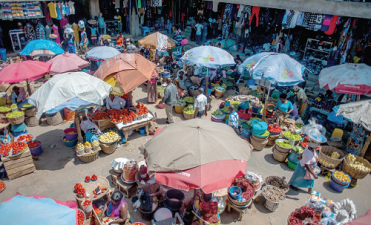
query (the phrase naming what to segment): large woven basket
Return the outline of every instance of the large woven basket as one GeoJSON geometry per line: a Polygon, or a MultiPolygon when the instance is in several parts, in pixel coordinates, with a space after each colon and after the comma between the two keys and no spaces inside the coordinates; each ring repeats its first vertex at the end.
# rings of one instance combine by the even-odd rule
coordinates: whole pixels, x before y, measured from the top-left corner
{"type": "Polygon", "coordinates": [[[319,151],[319,163],[324,166],[331,169],[338,167],[343,160],[345,156],[345,153],[342,151],[334,147],[328,146],[322,146],[319,151]],[[338,159],[332,158],[327,155],[331,155],[334,152],[338,152],[340,156],[338,159]],[[331,166],[329,166],[329,164],[334,164],[331,166]]]}
{"type": "Polygon", "coordinates": [[[27,117],[25,118],[25,122],[28,127],[34,127],[39,125],[39,121],[36,116],[32,116],[34,117],[27,117]]]}
{"type": "Polygon", "coordinates": [[[267,144],[268,142],[268,138],[260,138],[256,136],[253,133],[250,138],[251,145],[254,147],[254,150],[260,151],[264,149],[264,148],[267,144]]]}
{"type": "Polygon", "coordinates": [[[107,143],[100,141],[101,147],[103,152],[107,154],[113,154],[111,153],[115,152],[117,146],[118,140],[115,141],[110,143],[107,143]]]}
{"type": "Polygon", "coordinates": [[[100,150],[96,151],[92,154],[91,153],[87,153],[82,155],[77,155],[78,158],[83,162],[84,162],[88,163],[96,160],[97,158],[98,160],[99,151],[100,150]]]}
{"type": "Polygon", "coordinates": [[[36,107],[31,107],[31,108],[24,110],[25,116],[28,117],[32,117],[36,115],[37,114],[37,110],[36,107]]]}
{"type": "Polygon", "coordinates": [[[149,194],[154,194],[158,192],[160,188],[160,184],[156,182],[154,183],[146,183],[144,184],[140,182],[139,181],[138,179],[140,175],[138,171],[135,176],[135,180],[138,186],[138,188],[141,188],[149,194]]]}
{"type": "Polygon", "coordinates": [[[279,134],[277,135],[269,135],[268,140],[267,146],[273,146],[275,144],[275,140],[279,138],[279,134]]]}
{"type": "Polygon", "coordinates": [[[175,104],[175,112],[179,114],[182,114],[185,107],[186,106],[180,107],[182,106],[176,106],[175,104]]]}
{"type": "Polygon", "coordinates": [[[55,126],[61,124],[63,121],[63,119],[59,111],[58,112],[52,115],[48,115],[48,113],[46,117],[47,119],[47,123],[52,126],[55,126]]]}
{"type": "Polygon", "coordinates": [[[18,117],[12,118],[7,117],[8,120],[10,124],[14,125],[18,125],[23,123],[24,121],[24,113],[23,115],[18,117]]]}
{"type": "Polygon", "coordinates": [[[276,161],[281,162],[285,162],[286,159],[289,153],[287,152],[288,153],[284,153],[280,151],[277,149],[277,145],[276,145],[273,152],[273,157],[276,161]]]}
{"type": "Polygon", "coordinates": [[[284,193],[287,193],[289,190],[289,186],[287,182],[282,178],[277,176],[269,176],[265,178],[265,184],[267,185],[271,185],[279,187],[284,193]],[[280,181],[278,182],[275,181],[280,181]]]}
{"type": "Polygon", "coordinates": [[[189,120],[194,118],[194,114],[188,114],[184,112],[183,111],[183,115],[186,120],[189,120]]]}
{"type": "MultiPolygon", "coordinates": [[[[343,165],[342,170],[349,175],[354,179],[363,179],[366,175],[367,177],[368,172],[362,171],[358,169],[352,167],[350,162],[348,158],[346,156],[343,161],[343,165]]],[[[371,164],[365,159],[361,157],[357,156],[354,157],[356,157],[356,161],[358,161],[364,164],[364,166],[370,169],[371,171],[371,164]]]]}

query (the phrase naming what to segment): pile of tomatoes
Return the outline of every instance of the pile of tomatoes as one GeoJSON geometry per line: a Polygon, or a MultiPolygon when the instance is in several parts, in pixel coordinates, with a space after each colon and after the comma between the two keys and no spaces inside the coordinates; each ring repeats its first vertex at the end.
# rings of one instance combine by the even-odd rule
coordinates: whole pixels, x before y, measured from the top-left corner
{"type": "Polygon", "coordinates": [[[92,118],[94,120],[104,120],[108,118],[110,116],[105,112],[98,112],[94,114],[92,118]]]}
{"type": "Polygon", "coordinates": [[[2,181],[0,181],[0,192],[4,190],[5,188],[5,183],[2,181]]]}
{"type": "Polygon", "coordinates": [[[252,117],[252,111],[250,110],[246,113],[244,113],[244,110],[240,110],[238,111],[237,112],[237,113],[239,117],[239,118],[248,120],[249,119],[252,117]]]}
{"type": "Polygon", "coordinates": [[[78,225],[83,225],[85,221],[85,217],[84,213],[80,210],[78,210],[78,225]]]}
{"type": "Polygon", "coordinates": [[[87,206],[91,205],[91,201],[89,200],[85,200],[82,205],[85,206],[87,206]]]}
{"type": "Polygon", "coordinates": [[[123,121],[123,116],[122,115],[118,115],[114,114],[116,115],[111,116],[111,122],[114,123],[119,123],[123,121]]]}
{"type": "Polygon", "coordinates": [[[85,177],[85,182],[89,182],[91,178],[88,176],[85,177]]]}
{"type": "Polygon", "coordinates": [[[0,155],[4,156],[4,157],[8,156],[10,151],[12,151],[12,154],[15,155],[19,153],[24,151],[26,149],[27,145],[26,143],[22,142],[12,142],[14,143],[7,144],[3,144],[0,148],[0,155]]]}
{"type": "Polygon", "coordinates": [[[22,135],[18,137],[17,141],[23,142],[21,141],[26,141],[26,143],[32,140],[33,137],[31,135],[27,134],[26,135],[22,135]]]}
{"type": "Polygon", "coordinates": [[[75,193],[83,195],[84,193],[85,195],[85,189],[83,188],[81,183],[76,183],[74,187],[75,193]]]}
{"type": "Polygon", "coordinates": [[[272,125],[268,125],[268,131],[274,133],[279,133],[283,130],[276,124],[272,125]]]}
{"type": "Polygon", "coordinates": [[[12,148],[11,144],[3,144],[0,148],[0,155],[4,156],[4,157],[8,156],[10,151],[12,148]]]}
{"type": "Polygon", "coordinates": [[[96,181],[97,179],[97,177],[94,173],[91,178],[92,181],[96,181]]]}
{"type": "Polygon", "coordinates": [[[28,147],[31,148],[35,148],[39,146],[40,146],[41,142],[39,141],[32,141],[28,143],[28,147]]]}

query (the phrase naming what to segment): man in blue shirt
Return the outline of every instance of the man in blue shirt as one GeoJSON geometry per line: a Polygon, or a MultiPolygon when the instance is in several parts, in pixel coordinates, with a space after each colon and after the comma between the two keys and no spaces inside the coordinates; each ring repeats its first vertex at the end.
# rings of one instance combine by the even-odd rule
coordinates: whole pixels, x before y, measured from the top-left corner
{"type": "Polygon", "coordinates": [[[274,122],[279,124],[282,123],[285,118],[288,118],[289,114],[292,112],[293,108],[293,106],[291,102],[287,100],[287,95],[283,93],[279,96],[280,98],[280,99],[274,109],[275,112],[273,120],[274,122]]]}

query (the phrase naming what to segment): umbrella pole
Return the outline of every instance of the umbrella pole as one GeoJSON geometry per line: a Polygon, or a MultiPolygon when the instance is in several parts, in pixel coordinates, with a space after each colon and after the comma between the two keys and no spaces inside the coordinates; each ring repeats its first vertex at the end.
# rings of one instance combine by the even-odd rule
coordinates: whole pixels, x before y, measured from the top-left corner
{"type": "MultiPolygon", "coordinates": [[[[270,90],[271,85],[269,81],[268,93],[266,97],[266,99],[264,96],[264,101],[263,116],[263,120],[266,121],[266,117],[267,103],[267,99],[269,98],[270,90]]],[[[265,93],[265,84],[264,86],[264,95],[265,93]]]]}
{"type": "Polygon", "coordinates": [[[77,112],[75,115],[75,126],[77,130],[78,136],[78,141],[82,143],[83,141],[83,140],[81,132],[80,122],[80,118],[77,112]]]}
{"type": "Polygon", "coordinates": [[[207,72],[206,76],[205,87],[206,97],[208,97],[208,85],[209,81],[208,80],[209,76],[208,71],[208,66],[207,68],[207,72]]]}
{"type": "Polygon", "coordinates": [[[27,85],[27,87],[29,94],[29,98],[32,94],[31,91],[30,82],[28,78],[26,81],[27,85]]]}

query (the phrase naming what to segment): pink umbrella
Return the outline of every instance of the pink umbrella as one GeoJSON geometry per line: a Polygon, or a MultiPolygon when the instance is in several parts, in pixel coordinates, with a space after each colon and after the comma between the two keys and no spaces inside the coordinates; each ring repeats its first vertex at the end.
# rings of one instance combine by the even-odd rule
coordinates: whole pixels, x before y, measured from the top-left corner
{"type": "Polygon", "coordinates": [[[178,189],[188,191],[192,189],[202,189],[206,193],[210,193],[231,186],[235,179],[237,177],[246,173],[246,169],[247,161],[237,160],[223,160],[221,161],[216,161],[209,163],[193,168],[181,171],[173,172],[157,172],[155,176],[155,180],[159,183],[178,189]]]}
{"type": "Polygon", "coordinates": [[[27,60],[28,61],[24,61],[16,63],[11,64],[0,71],[0,83],[14,83],[21,82],[25,80],[30,80],[32,81],[38,79],[42,77],[48,73],[51,67],[51,65],[52,64],[43,62],[27,60]]]}
{"type": "Polygon", "coordinates": [[[67,72],[75,72],[79,70],[88,66],[89,66],[89,63],[78,56],[75,54],[65,53],[55,57],[47,62],[52,64],[49,74],[54,75],[67,72]]]}
{"type": "Polygon", "coordinates": [[[361,216],[360,216],[352,221],[345,224],[346,225],[369,225],[371,220],[371,210],[368,210],[365,215],[361,216]]]}

